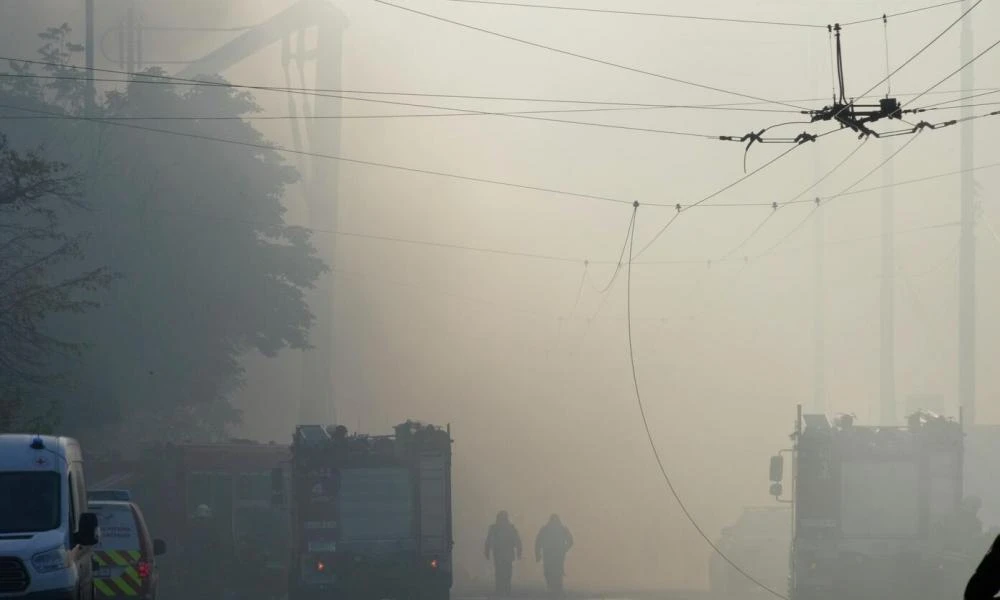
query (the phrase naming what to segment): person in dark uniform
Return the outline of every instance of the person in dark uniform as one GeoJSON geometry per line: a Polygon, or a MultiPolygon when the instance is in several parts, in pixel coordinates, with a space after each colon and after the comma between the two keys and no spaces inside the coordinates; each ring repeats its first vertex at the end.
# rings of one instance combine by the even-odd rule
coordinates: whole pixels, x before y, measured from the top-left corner
{"type": "Polygon", "coordinates": [[[496,593],[501,596],[509,596],[511,592],[511,585],[513,565],[515,558],[519,560],[522,554],[522,544],[519,534],[514,526],[510,521],[507,511],[500,511],[496,518],[496,522],[489,527],[485,545],[485,555],[487,559],[493,557],[495,569],[495,585],[496,593]]]}
{"type": "Polygon", "coordinates": [[[964,596],[965,600],[992,600],[1000,591],[1000,535],[995,540],[966,586],[964,596]]]}
{"type": "Polygon", "coordinates": [[[557,596],[562,594],[565,559],[567,553],[574,543],[573,537],[567,527],[563,525],[558,515],[553,514],[546,525],[541,528],[536,538],[535,545],[535,556],[536,562],[542,561],[544,573],[548,590],[551,594],[557,596]]]}

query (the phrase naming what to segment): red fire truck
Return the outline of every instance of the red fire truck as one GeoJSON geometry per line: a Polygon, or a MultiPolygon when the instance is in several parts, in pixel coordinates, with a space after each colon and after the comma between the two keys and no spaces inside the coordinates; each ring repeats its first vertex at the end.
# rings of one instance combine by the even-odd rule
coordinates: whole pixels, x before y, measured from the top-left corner
{"type": "Polygon", "coordinates": [[[189,536],[198,506],[208,507],[211,512],[210,522],[221,545],[216,565],[202,565],[225,575],[221,579],[229,590],[253,589],[256,593],[279,597],[285,593],[290,532],[288,511],[271,498],[273,473],[291,460],[290,446],[239,441],[210,444],[168,444],[145,447],[137,459],[93,461],[89,463],[88,480],[94,490],[108,489],[127,490],[132,500],[142,507],[151,533],[165,540],[172,551],[161,560],[161,598],[179,598],[189,595],[185,587],[189,536]]]}

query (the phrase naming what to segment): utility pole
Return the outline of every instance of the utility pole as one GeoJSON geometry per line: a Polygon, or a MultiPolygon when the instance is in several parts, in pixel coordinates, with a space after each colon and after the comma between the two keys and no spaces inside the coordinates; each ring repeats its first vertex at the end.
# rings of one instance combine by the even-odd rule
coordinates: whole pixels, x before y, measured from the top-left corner
{"type": "MultiPolygon", "coordinates": [[[[881,332],[880,377],[880,424],[884,426],[894,426],[897,421],[895,379],[895,370],[894,287],[895,283],[894,236],[894,194],[891,186],[894,179],[892,163],[888,160],[882,170],[883,180],[882,205],[881,287],[880,294],[881,305],[880,328],[881,332]]],[[[882,142],[884,158],[888,159],[892,155],[893,147],[891,140],[882,142]]]]}
{"type": "MultiPolygon", "coordinates": [[[[311,304],[316,318],[311,334],[312,349],[304,353],[299,418],[301,423],[337,423],[336,403],[339,399],[334,382],[334,367],[337,362],[337,345],[334,332],[335,288],[333,274],[329,273],[316,285],[311,304]]],[[[322,229],[336,230],[339,216],[339,162],[314,158],[307,190],[307,209],[310,226],[322,229]]],[[[316,87],[320,89],[338,89],[341,85],[342,51],[342,24],[328,18],[317,24],[316,43],[316,87]]],[[[323,154],[339,154],[341,141],[339,122],[321,127],[311,127],[306,130],[313,151],[323,154]]],[[[313,115],[340,115],[341,105],[339,98],[317,97],[313,105],[313,115]]],[[[335,236],[330,236],[327,240],[315,240],[317,247],[332,267],[336,265],[337,247],[335,236]]]]}
{"type": "MultiPolygon", "coordinates": [[[[976,421],[975,399],[976,393],[976,340],[975,336],[976,310],[976,280],[975,197],[975,182],[970,170],[973,165],[974,131],[971,121],[961,124],[961,138],[960,161],[963,172],[961,179],[961,226],[959,284],[959,397],[963,417],[967,425],[974,426],[976,421]]],[[[961,43],[961,65],[971,61],[973,53],[973,34],[970,18],[965,17],[962,24],[961,43]]],[[[969,65],[961,71],[961,86],[963,90],[971,90],[974,84],[973,67],[969,65]]],[[[964,101],[961,113],[963,118],[971,116],[972,109],[968,101],[964,101]]],[[[963,13],[970,8],[971,0],[964,0],[960,5],[963,13]]]]}
{"type": "MultiPolygon", "coordinates": [[[[813,411],[818,414],[826,414],[825,365],[825,304],[826,300],[825,289],[825,258],[824,254],[825,238],[825,208],[817,205],[814,222],[815,256],[815,266],[814,270],[815,282],[814,327],[814,390],[813,411]]],[[[820,169],[820,162],[818,157],[816,158],[817,173],[820,169]]]]}
{"type": "MultiPolygon", "coordinates": [[[[814,259],[814,365],[813,381],[814,385],[812,409],[815,414],[826,414],[825,377],[825,305],[826,301],[825,286],[825,258],[824,254],[825,238],[825,210],[817,201],[814,222],[814,238],[815,242],[814,259]]],[[[815,178],[819,182],[823,177],[823,167],[822,156],[817,146],[813,149],[815,178]]],[[[813,86],[817,93],[822,93],[818,75],[813,71],[813,86]]],[[[813,64],[820,54],[816,54],[814,46],[810,46],[810,59],[813,64]]],[[[831,91],[834,101],[836,98],[835,93],[831,91]]],[[[798,413],[802,413],[800,404],[798,413]]],[[[821,188],[816,190],[818,196],[821,188]]]]}
{"type": "Polygon", "coordinates": [[[126,19],[125,34],[126,40],[125,71],[131,73],[138,71],[137,65],[136,46],[136,29],[135,0],[129,0],[126,9],[126,19]]]}
{"type": "Polygon", "coordinates": [[[94,70],[95,65],[94,58],[95,43],[94,28],[94,0],[85,0],[85,56],[87,71],[87,80],[85,94],[85,116],[90,117],[94,116],[94,104],[96,99],[96,95],[94,79],[94,70]]]}

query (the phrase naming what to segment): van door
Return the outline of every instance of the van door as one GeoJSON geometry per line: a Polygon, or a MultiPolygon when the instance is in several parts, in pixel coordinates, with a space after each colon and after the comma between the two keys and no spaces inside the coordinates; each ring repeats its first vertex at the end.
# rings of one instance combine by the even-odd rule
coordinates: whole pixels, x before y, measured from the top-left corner
{"type": "Polygon", "coordinates": [[[81,463],[73,463],[70,467],[67,490],[70,497],[70,519],[69,523],[71,554],[75,563],[78,576],[77,584],[83,598],[87,600],[93,600],[93,551],[91,547],[77,545],[73,539],[79,529],[80,514],[88,511],[88,504],[86,487],[81,463]]]}
{"type": "Polygon", "coordinates": [[[134,597],[140,595],[144,583],[138,571],[138,564],[142,557],[142,547],[141,538],[131,506],[125,503],[92,504],[92,509],[98,516],[102,534],[100,542],[94,549],[94,562],[97,568],[94,586],[100,599],[134,597]]]}

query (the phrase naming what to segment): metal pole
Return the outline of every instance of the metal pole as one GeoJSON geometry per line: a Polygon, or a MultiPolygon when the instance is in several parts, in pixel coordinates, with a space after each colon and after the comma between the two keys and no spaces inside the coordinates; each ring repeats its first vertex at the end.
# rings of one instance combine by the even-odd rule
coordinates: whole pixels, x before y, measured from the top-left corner
{"type": "MultiPolygon", "coordinates": [[[[881,273],[881,315],[880,319],[881,341],[880,366],[880,424],[887,426],[895,425],[897,421],[895,379],[894,345],[895,341],[894,316],[894,273],[895,269],[894,250],[894,193],[891,187],[894,177],[892,163],[888,161],[882,169],[884,189],[882,195],[882,240],[881,273]]],[[[885,159],[892,155],[893,148],[892,141],[885,141],[882,146],[885,159]]]]}
{"type": "MultiPolygon", "coordinates": [[[[969,170],[973,164],[974,130],[971,122],[961,124],[961,144],[960,155],[961,169],[966,170],[961,177],[961,224],[959,290],[959,396],[965,422],[972,427],[976,421],[975,399],[976,393],[976,340],[975,336],[976,310],[976,275],[975,271],[976,259],[974,178],[969,170]]],[[[961,45],[961,65],[971,60],[973,52],[973,35],[970,19],[965,17],[962,24],[961,45]]],[[[961,71],[961,87],[966,90],[971,89],[975,82],[971,65],[961,71]]],[[[967,100],[961,110],[963,117],[971,116],[972,110],[967,100]]],[[[970,0],[964,0],[960,6],[964,12],[970,7],[970,0]]]]}
{"type": "Polygon", "coordinates": [[[126,71],[131,73],[136,71],[136,31],[135,4],[134,0],[129,0],[126,10],[126,71]]]}
{"type": "MultiPolygon", "coordinates": [[[[337,391],[334,386],[334,365],[338,363],[334,333],[335,286],[332,274],[327,274],[316,286],[311,305],[316,318],[310,335],[313,348],[303,354],[303,376],[299,409],[300,422],[337,422],[337,391]]],[[[307,207],[310,225],[314,227],[335,230],[337,226],[339,198],[339,170],[335,162],[317,160],[313,159],[309,178],[307,207]]],[[[335,89],[340,87],[342,62],[342,29],[326,20],[317,27],[316,40],[316,88],[335,89]]],[[[336,123],[309,131],[310,150],[326,154],[337,154],[340,147],[340,124],[336,123]]],[[[338,99],[322,97],[314,100],[314,114],[339,114],[341,106],[338,99]]],[[[325,241],[315,240],[318,249],[331,265],[335,265],[337,243],[331,236],[325,241]]]]}
{"type": "Polygon", "coordinates": [[[87,80],[85,94],[85,112],[87,117],[93,116],[96,96],[94,80],[94,70],[95,65],[94,58],[95,43],[94,38],[94,0],[85,0],[85,11],[86,15],[85,30],[85,56],[87,71],[87,80]]]}
{"type": "MultiPolygon", "coordinates": [[[[820,206],[816,208],[815,223],[815,265],[814,346],[814,392],[813,409],[815,413],[826,414],[825,379],[825,259],[824,253],[825,237],[825,208],[820,206]]],[[[817,168],[819,163],[817,158],[817,168]]]]}

